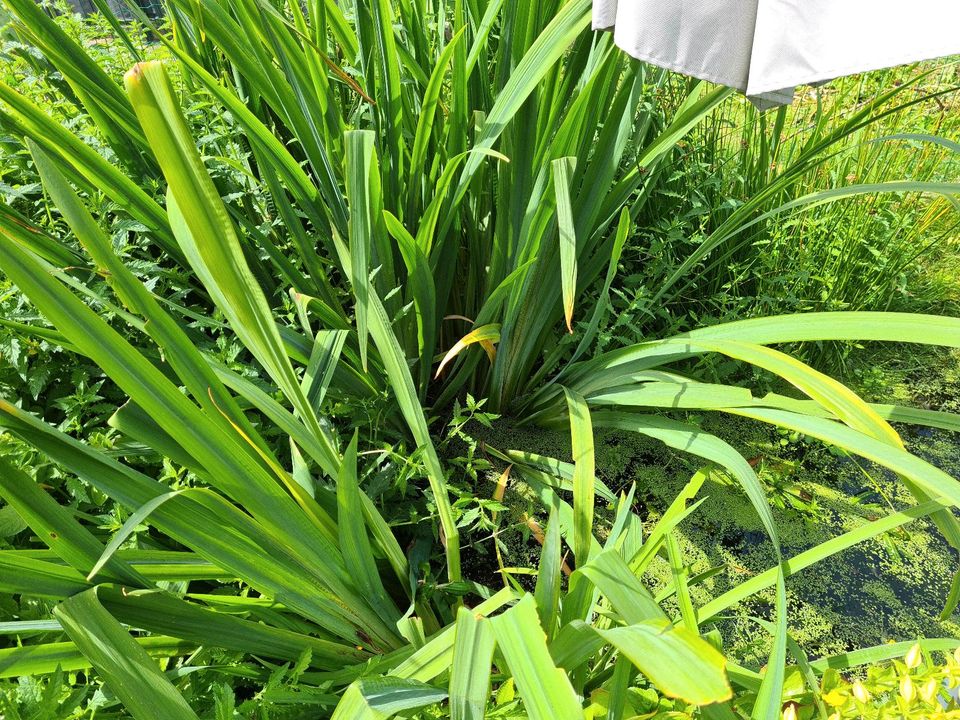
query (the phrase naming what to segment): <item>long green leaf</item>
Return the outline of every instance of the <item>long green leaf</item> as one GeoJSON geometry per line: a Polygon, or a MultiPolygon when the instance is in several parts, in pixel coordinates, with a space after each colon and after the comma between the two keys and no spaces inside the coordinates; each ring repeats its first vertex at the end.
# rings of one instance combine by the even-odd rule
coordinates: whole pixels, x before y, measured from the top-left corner
{"type": "Polygon", "coordinates": [[[368,538],[357,474],[357,452],[358,434],[355,433],[344,455],[337,486],[338,522],[341,546],[347,571],[352,575],[358,588],[386,620],[398,621],[400,614],[384,588],[368,538]]]}
{"type": "MultiPolygon", "coordinates": [[[[785,576],[793,575],[814,564],[830,558],[846,549],[932,513],[945,506],[945,502],[931,501],[896,513],[892,513],[875,521],[865,523],[861,526],[783,561],[782,570],[785,576]]],[[[776,584],[780,568],[774,567],[754,576],[710,601],[698,609],[700,623],[708,622],[733,605],[763,590],[776,584]]]]}
{"type": "MultiPolygon", "coordinates": [[[[55,673],[58,668],[66,672],[73,672],[87,670],[92,667],[91,661],[85,656],[74,642],[57,642],[0,649],[0,678],[6,678],[55,673]]],[[[135,638],[135,643],[151,657],[159,658],[184,656],[196,650],[196,645],[174,638],[159,636],[135,638]]]]}
{"type": "Polygon", "coordinates": [[[556,629],[561,592],[561,544],[560,525],[555,508],[551,508],[551,512],[545,531],[534,593],[541,624],[550,640],[554,637],[556,629]]]}
{"type": "Polygon", "coordinates": [[[347,689],[332,716],[331,720],[386,720],[401,712],[420,708],[438,703],[446,699],[447,694],[443,691],[415,680],[391,677],[361,679],[347,689]]]}
{"type": "Polygon", "coordinates": [[[54,610],[55,615],[75,644],[104,678],[108,686],[135,719],[142,720],[154,720],[159,716],[171,720],[198,720],[197,716],[160,670],[155,661],[103,607],[97,598],[95,588],[67,599],[54,610]]]}
{"type": "Polygon", "coordinates": [[[779,535],[763,488],[753,469],[742,455],[726,442],[697,428],[661,417],[609,411],[593,412],[594,423],[599,427],[609,427],[641,433],[660,440],[669,446],[704,458],[719,465],[729,472],[741,486],[760,518],[772,542],[775,552],[779,553],[779,535]]]}
{"type": "Polygon", "coordinates": [[[573,333],[572,321],[577,284],[577,265],[578,251],[576,230],[574,224],[570,187],[573,174],[576,168],[576,157],[554,159],[552,166],[553,180],[556,198],[561,276],[564,318],[569,332],[573,333]]]}
{"type": "MultiPolygon", "coordinates": [[[[42,541],[46,544],[75,570],[84,572],[97,563],[97,558],[104,549],[102,543],[77,521],[71,512],[61,506],[47,493],[40,489],[38,483],[0,457],[0,493],[28,524],[42,541]]],[[[137,587],[150,587],[150,582],[126,563],[117,558],[107,563],[107,572],[112,577],[137,587]]]]}
{"type": "Polygon", "coordinates": [[[960,646],[960,639],[954,638],[925,638],[918,640],[912,640],[895,643],[887,643],[874,647],[861,649],[812,661],[810,665],[817,673],[823,673],[827,668],[846,669],[871,664],[877,664],[895,658],[902,658],[917,642],[925,652],[953,652],[960,646]]]}
{"type": "Polygon", "coordinates": [[[205,169],[162,66],[158,63],[141,63],[126,75],[126,84],[136,112],[157,155],[168,182],[168,209],[174,233],[190,263],[240,339],[264,367],[292,404],[309,429],[327,448],[324,471],[332,477],[336,475],[339,458],[336,443],[328,431],[322,428],[303,392],[287,356],[264,294],[249,269],[233,225],[214,185],[205,169]]]}
{"type": "Polygon", "coordinates": [[[515,681],[530,720],[583,720],[581,705],[566,674],[555,666],[547,647],[545,634],[540,626],[534,599],[531,595],[525,595],[516,606],[502,614],[490,619],[497,645],[515,681]]]}
{"type": "MultiPolygon", "coordinates": [[[[538,38],[512,73],[509,80],[501,90],[497,99],[487,115],[486,120],[474,145],[474,149],[491,149],[504,129],[539,83],[550,71],[554,63],[588,24],[590,20],[590,6],[588,0],[569,0],[562,8],[538,38]]],[[[470,181],[479,169],[483,158],[479,153],[468,158],[457,187],[454,204],[458,204],[465,194],[470,181]]]]}
{"type": "Polygon", "coordinates": [[[438,105],[445,74],[455,51],[464,38],[465,29],[460,29],[446,46],[435,64],[421,102],[411,154],[409,177],[409,187],[415,198],[421,185],[426,163],[427,152],[432,135],[438,105]]]}
{"type": "MultiPolygon", "coordinates": [[[[331,593],[317,577],[326,573],[338,558],[315,554],[317,549],[302,545],[299,552],[291,552],[290,545],[302,539],[287,532],[278,535],[257,524],[232,504],[211,493],[197,490],[189,495],[181,494],[157,506],[152,513],[152,523],[234,577],[242,578],[262,593],[315,620],[332,633],[358,643],[368,642],[356,633],[355,626],[363,627],[365,635],[376,633],[389,646],[396,636],[350,588],[339,584],[329,576],[337,590],[331,593]]],[[[87,446],[57,431],[0,399],[0,423],[77,474],[86,482],[132,510],[169,491],[166,486],[122,465],[87,446]]],[[[45,563],[44,586],[35,581],[30,592],[46,594],[63,598],[88,586],[76,572],[45,563]]],[[[288,509],[287,530],[297,517],[294,510],[288,509]]]]}
{"type": "Polygon", "coordinates": [[[222,648],[295,662],[309,649],[312,667],[339,668],[369,659],[370,653],[355,646],[335,642],[223,612],[163,592],[133,593],[117,588],[101,587],[97,590],[100,602],[117,619],[131,626],[148,630],[153,633],[172,636],[194,644],[222,648]]]}
{"type": "Polygon", "coordinates": [[[595,490],[595,463],[594,440],[590,411],[584,398],[577,393],[564,388],[570,420],[571,439],[574,462],[573,491],[574,524],[573,547],[577,565],[582,566],[588,562],[593,540],[593,522],[595,490]]]}
{"type": "Polygon", "coordinates": [[[449,690],[451,720],[483,720],[490,691],[490,678],[494,647],[494,637],[488,620],[476,617],[473,612],[460,607],[456,622],[456,632],[453,662],[451,668],[449,690]]]}
{"type": "Polygon", "coordinates": [[[777,578],[776,607],[777,619],[773,645],[766,669],[751,715],[751,720],[765,720],[779,715],[781,710],[786,664],[787,640],[787,606],[784,576],[782,570],[778,570],[777,578]]]}
{"type": "MultiPolygon", "coordinates": [[[[70,225],[78,239],[99,267],[126,307],[147,320],[145,329],[163,350],[166,358],[186,385],[197,402],[208,409],[208,415],[228,429],[232,424],[241,428],[246,437],[254,439],[261,452],[269,452],[266,444],[224,388],[185,332],[115,254],[112,244],[94,220],[48,155],[29,140],[28,145],[44,184],[58,208],[70,225]]],[[[242,440],[239,444],[244,451],[252,453],[252,448],[242,440]]]]}
{"type": "Polygon", "coordinates": [[[374,159],[373,144],[374,134],[370,131],[351,131],[346,134],[346,190],[350,208],[349,235],[349,266],[350,280],[355,300],[356,321],[362,366],[366,371],[367,365],[368,316],[369,312],[368,292],[369,260],[374,242],[372,237],[374,230],[370,187],[374,159]]]}
{"type": "Polygon", "coordinates": [[[960,482],[932,465],[900,448],[887,444],[832,420],[802,415],[786,411],[771,409],[729,408],[728,412],[788,428],[832,444],[886,467],[911,481],[933,498],[944,498],[956,507],[960,507],[960,482]]]}
{"type": "Polygon", "coordinates": [[[588,564],[577,571],[586,577],[602,594],[627,625],[633,625],[650,620],[666,620],[665,614],[639,579],[631,570],[616,548],[609,548],[593,557],[588,564]]]}

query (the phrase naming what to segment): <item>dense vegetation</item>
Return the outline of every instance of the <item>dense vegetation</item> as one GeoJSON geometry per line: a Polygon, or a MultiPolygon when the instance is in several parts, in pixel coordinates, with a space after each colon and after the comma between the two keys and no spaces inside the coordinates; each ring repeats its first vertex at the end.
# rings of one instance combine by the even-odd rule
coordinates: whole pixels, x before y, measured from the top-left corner
{"type": "Polygon", "coordinates": [[[730,92],[631,61],[589,27],[590,0],[376,0],[370,3],[169,0],[165,24],[120,22],[103,2],[88,20],[29,0],[5,0],[0,97],[0,589],[2,716],[13,718],[596,718],[957,717],[956,625],[959,484],[955,478],[957,293],[957,65],[946,61],[841,80],[783,109],[761,115],[730,92]],[[802,583],[837,570],[852,582],[872,563],[869,586],[806,595],[802,583]],[[859,635],[810,622],[810,608],[872,616],[859,635]],[[881,630],[895,601],[911,616],[881,630]],[[867,598],[859,608],[817,608],[845,598],[867,598]]]}

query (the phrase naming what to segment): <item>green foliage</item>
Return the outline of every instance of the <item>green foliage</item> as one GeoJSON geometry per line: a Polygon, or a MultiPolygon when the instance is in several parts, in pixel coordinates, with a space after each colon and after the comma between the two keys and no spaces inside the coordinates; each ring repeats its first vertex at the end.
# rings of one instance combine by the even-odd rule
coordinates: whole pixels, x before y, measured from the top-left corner
{"type": "MultiPolygon", "coordinates": [[[[0,85],[0,121],[12,148],[11,210],[0,212],[0,262],[17,315],[3,327],[16,378],[0,412],[19,470],[4,462],[0,483],[13,545],[0,553],[0,591],[21,599],[41,623],[8,627],[24,644],[0,650],[3,676],[56,673],[41,711],[65,704],[58,672],[96,671],[108,709],[138,717],[251,716],[389,717],[393,715],[553,718],[678,713],[766,718],[782,709],[787,651],[803,666],[789,632],[786,576],[926,515],[960,549],[960,485],[946,473],[907,451],[891,421],[958,429],[960,418],[948,413],[866,402],[850,389],[770,345],[868,340],[960,347],[960,319],[931,315],[821,312],[732,322],[676,334],[677,327],[625,347],[611,345],[604,317],[611,297],[627,297],[615,281],[632,228],[672,189],[686,145],[730,94],[628,60],[607,37],[588,33],[589,2],[413,1],[266,3],[261,0],[170,0],[168,26],[125,29],[110,17],[90,31],[50,17],[30,0],[4,0],[15,19],[11,68],[33,67],[37,86],[0,85]],[[918,504],[794,555],[785,547],[756,470],[732,445],[696,424],[696,412],[750,418],[833,445],[895,472],[918,504]],[[699,604],[678,537],[715,474],[747,497],[774,554],[775,565],[699,604]],[[597,477],[595,428],[634,432],[696,457],[691,477],[651,528],[637,512],[634,487],[618,496],[597,477]],[[500,475],[550,518],[544,531],[528,512],[523,526],[545,546],[539,562],[498,571],[506,587],[496,592],[461,561],[461,534],[499,533],[503,494],[486,503],[474,493],[490,454],[513,464],[500,475]],[[725,656],[714,627],[722,611],[775,588],[769,669],[761,675],[725,656]],[[477,442],[467,423],[489,428],[505,419],[523,426],[570,427],[572,451],[546,457],[477,442]],[[54,417],[43,407],[48,381],[20,360],[26,343],[36,351],[84,358],[54,417]],[[754,391],[714,372],[716,358],[780,378],[803,397],[754,391]],[[120,83],[120,59],[100,57],[83,33],[117,33],[131,59],[167,53],[173,62],[138,61],[120,83]],[[646,586],[663,554],[670,562],[672,590],[658,598],[646,586]],[[47,493],[37,452],[65,479],[47,493]]],[[[900,181],[878,176],[835,190],[804,186],[851,137],[915,101],[894,88],[800,140],[780,173],[754,172],[741,204],[716,210],[700,242],[657,250],[665,270],[649,303],[660,306],[695,286],[701,271],[738,257],[761,224],[774,224],[788,212],[886,192],[953,197],[959,186],[927,177],[900,181]]],[[[828,664],[803,674],[809,687],[828,664]]]]}
{"type": "Polygon", "coordinates": [[[946,654],[941,665],[933,653],[925,653],[921,643],[911,645],[902,658],[871,666],[863,677],[845,678],[835,668],[824,671],[819,687],[813,694],[804,690],[802,678],[794,677],[794,691],[788,693],[789,703],[796,718],[813,717],[812,696],[828,711],[832,720],[847,718],[865,718],[871,720],[890,718],[944,719],[957,717],[960,710],[957,703],[956,690],[960,684],[960,659],[956,654],[946,654]]]}
{"type": "MultiPolygon", "coordinates": [[[[744,99],[730,99],[697,128],[673,159],[677,167],[665,188],[655,191],[657,204],[639,216],[637,238],[628,249],[623,278],[615,289],[611,331],[601,339],[621,343],[623,336],[641,338],[659,326],[672,323],[710,323],[718,319],[813,310],[918,310],[953,313],[956,307],[956,215],[949,198],[914,194],[893,198],[881,195],[855,196],[833,204],[796,208],[745,229],[731,239],[729,252],[704,260],[678,291],[672,289],[653,303],[658,288],[682,260],[764,187],[782,176],[793,176],[790,190],[771,199],[771,208],[781,201],[837,187],[894,180],[949,181],[956,177],[956,63],[954,59],[837,80],[825,88],[801,94],[790,108],[757,115],[744,99]],[[875,108],[879,117],[832,143],[828,160],[822,164],[806,165],[802,154],[810,144],[831,137],[849,120],[851,108],[868,106],[887,88],[908,86],[909,100],[875,108]]],[[[848,346],[806,347],[803,355],[822,365],[850,353],[848,346]]]]}

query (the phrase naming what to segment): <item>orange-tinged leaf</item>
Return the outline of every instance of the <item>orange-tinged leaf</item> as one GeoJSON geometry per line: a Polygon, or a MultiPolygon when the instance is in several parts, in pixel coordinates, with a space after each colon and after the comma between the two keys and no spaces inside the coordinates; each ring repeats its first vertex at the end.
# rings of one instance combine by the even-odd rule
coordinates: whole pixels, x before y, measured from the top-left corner
{"type": "Polygon", "coordinates": [[[500,338],[500,324],[493,323],[476,328],[459,340],[445,355],[441,361],[435,375],[435,379],[439,377],[446,365],[471,344],[479,343],[485,349],[492,362],[495,357],[495,344],[500,338]]]}

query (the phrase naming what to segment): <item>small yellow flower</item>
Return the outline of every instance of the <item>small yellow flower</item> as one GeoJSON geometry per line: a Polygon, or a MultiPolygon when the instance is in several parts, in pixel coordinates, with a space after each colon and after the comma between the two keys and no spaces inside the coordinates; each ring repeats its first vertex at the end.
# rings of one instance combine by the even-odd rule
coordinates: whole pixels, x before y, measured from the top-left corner
{"type": "Polygon", "coordinates": [[[864,703],[868,702],[870,700],[871,696],[868,690],[863,685],[859,679],[853,684],[852,691],[854,696],[859,702],[864,703]]]}
{"type": "Polygon", "coordinates": [[[904,661],[907,667],[912,669],[917,667],[923,662],[923,655],[919,643],[912,646],[906,655],[904,661]]]}
{"type": "Polygon", "coordinates": [[[939,689],[939,684],[936,678],[931,678],[922,686],[919,692],[921,698],[928,703],[934,699],[939,689]]]}
{"type": "Polygon", "coordinates": [[[908,676],[903,676],[900,680],[899,688],[901,697],[908,703],[912,702],[916,696],[916,690],[911,678],[908,676]]]}
{"type": "Polygon", "coordinates": [[[797,720],[796,703],[790,703],[783,709],[783,720],[797,720]]]}

